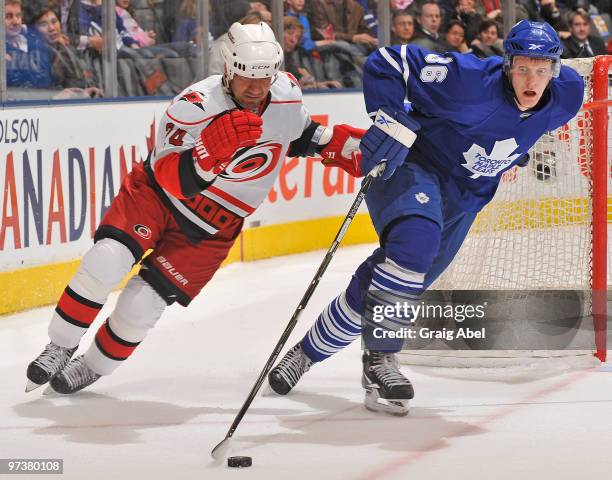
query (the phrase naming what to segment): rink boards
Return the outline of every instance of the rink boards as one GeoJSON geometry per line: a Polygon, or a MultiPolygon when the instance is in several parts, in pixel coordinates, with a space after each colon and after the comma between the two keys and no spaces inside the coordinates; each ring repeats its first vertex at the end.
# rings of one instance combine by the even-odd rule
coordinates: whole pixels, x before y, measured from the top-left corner
{"type": "MultiPolygon", "coordinates": [[[[118,190],[123,178],[135,164],[144,160],[152,147],[160,119],[168,101],[123,101],[0,109],[0,112],[0,203],[0,284],[4,290],[0,302],[0,314],[55,302],[64,286],[78,265],[78,260],[91,245],[94,231],[118,190]]],[[[227,262],[248,261],[324,248],[329,245],[357,191],[360,183],[339,169],[325,169],[317,158],[286,158],[278,179],[262,206],[246,220],[244,230],[228,257],[227,262]]],[[[585,194],[585,177],[575,183],[569,183],[562,196],[547,196],[545,191],[558,182],[542,182],[530,177],[527,187],[502,206],[508,216],[496,229],[513,229],[534,228],[533,222],[544,228],[558,225],[558,202],[571,206],[571,224],[588,224],[589,210],[585,194]],[[539,193],[537,200],[531,197],[536,189],[539,193]],[[535,213],[524,216],[525,209],[535,213]],[[514,219],[518,211],[522,220],[514,219]]],[[[369,122],[360,92],[305,94],[305,102],[312,116],[322,124],[349,123],[366,128],[369,122]]],[[[344,240],[346,244],[377,241],[371,224],[363,207],[344,240]]],[[[556,139],[557,156],[572,159],[580,154],[582,132],[580,128],[573,128],[556,139]]]]}

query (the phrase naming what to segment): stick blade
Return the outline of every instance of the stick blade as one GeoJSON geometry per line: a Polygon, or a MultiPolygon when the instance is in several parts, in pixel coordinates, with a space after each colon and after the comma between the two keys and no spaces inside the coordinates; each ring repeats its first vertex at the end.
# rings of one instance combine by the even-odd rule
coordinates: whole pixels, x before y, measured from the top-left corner
{"type": "Polygon", "coordinates": [[[223,462],[227,455],[228,449],[229,451],[231,437],[227,437],[216,445],[211,452],[211,457],[217,462],[223,462]]]}

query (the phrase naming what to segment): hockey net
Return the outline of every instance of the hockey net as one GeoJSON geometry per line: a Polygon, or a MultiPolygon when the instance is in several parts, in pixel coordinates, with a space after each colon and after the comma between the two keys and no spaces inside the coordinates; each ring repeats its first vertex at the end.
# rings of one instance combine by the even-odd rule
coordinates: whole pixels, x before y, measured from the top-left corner
{"type": "Polygon", "coordinates": [[[493,201],[479,214],[455,260],[431,288],[441,290],[514,290],[563,289],[589,291],[587,306],[596,325],[592,350],[545,351],[505,350],[477,350],[411,349],[400,354],[400,361],[405,364],[450,367],[499,367],[557,362],[566,357],[589,362],[606,359],[605,331],[607,287],[610,283],[607,249],[608,239],[608,190],[611,155],[609,121],[610,115],[609,78],[612,56],[584,59],[563,60],[564,64],[574,68],[585,80],[584,104],[580,112],[571,122],[554,132],[544,135],[532,150],[530,164],[523,168],[516,167],[505,173],[493,201]]]}

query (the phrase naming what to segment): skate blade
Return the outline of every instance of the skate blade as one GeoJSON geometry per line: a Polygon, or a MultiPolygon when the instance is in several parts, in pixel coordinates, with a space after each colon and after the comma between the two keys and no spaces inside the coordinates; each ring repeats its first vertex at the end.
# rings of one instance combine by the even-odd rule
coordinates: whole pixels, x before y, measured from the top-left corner
{"type": "Polygon", "coordinates": [[[26,394],[27,393],[36,389],[44,385],[45,384],[38,384],[28,379],[25,389],[26,394]]]}
{"type": "Polygon", "coordinates": [[[60,396],[61,394],[55,391],[51,386],[52,385],[48,385],[46,389],[43,391],[43,395],[46,396],[60,396]]]}
{"type": "Polygon", "coordinates": [[[366,409],[375,412],[380,412],[396,416],[406,416],[409,412],[409,400],[405,399],[394,399],[392,400],[379,397],[376,392],[366,392],[365,397],[365,402],[364,402],[366,409]]]}
{"type": "Polygon", "coordinates": [[[279,396],[272,388],[268,383],[266,383],[262,390],[262,392],[261,396],[264,397],[275,397],[279,396]]]}

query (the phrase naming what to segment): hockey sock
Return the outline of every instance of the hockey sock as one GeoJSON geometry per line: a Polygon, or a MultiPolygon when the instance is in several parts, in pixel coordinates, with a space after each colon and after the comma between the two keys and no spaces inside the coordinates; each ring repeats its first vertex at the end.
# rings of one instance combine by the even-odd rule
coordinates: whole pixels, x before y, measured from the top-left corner
{"type": "Polygon", "coordinates": [[[397,220],[386,230],[384,238],[385,258],[373,266],[372,277],[365,300],[364,329],[363,335],[364,347],[371,350],[390,352],[394,353],[402,349],[404,338],[394,334],[410,327],[414,319],[411,314],[410,305],[418,304],[424,289],[424,279],[439,249],[441,233],[439,225],[426,218],[419,216],[407,216],[397,220]]]}
{"type": "Polygon", "coordinates": [[[96,374],[107,375],[111,373],[125,360],[131,355],[150,330],[157,322],[166,307],[166,303],[154,290],[148,283],[139,276],[131,278],[119,297],[115,309],[109,318],[98,330],[95,337],[95,341],[85,353],[85,362],[96,374]]]}
{"type": "Polygon", "coordinates": [[[322,361],[348,345],[361,334],[362,325],[361,318],[364,310],[363,303],[363,293],[371,281],[371,271],[374,264],[384,259],[384,251],[379,248],[365,261],[360,265],[352,277],[347,289],[330,303],[319,316],[314,324],[301,342],[302,350],[314,362],[322,361]]]}
{"type": "Polygon", "coordinates": [[[101,239],[85,255],[77,271],[60,298],[50,323],[48,331],[50,339],[57,345],[67,348],[72,348],[78,345],[81,338],[92,323],[106,301],[109,294],[131,269],[135,261],[133,255],[127,247],[112,239],[101,239]]]}

